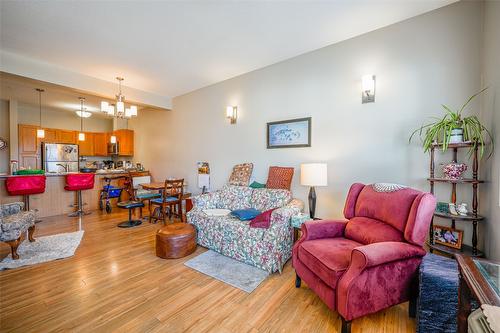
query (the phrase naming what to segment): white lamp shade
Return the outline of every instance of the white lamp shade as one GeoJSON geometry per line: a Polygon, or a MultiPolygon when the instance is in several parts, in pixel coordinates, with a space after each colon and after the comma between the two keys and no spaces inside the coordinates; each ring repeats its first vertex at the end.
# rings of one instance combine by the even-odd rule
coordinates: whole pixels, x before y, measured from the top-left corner
{"type": "Polygon", "coordinates": [[[45,133],[44,129],[37,129],[37,138],[43,138],[45,137],[45,133]]]}
{"type": "Polygon", "coordinates": [[[130,107],[131,115],[132,116],[136,116],[138,115],[137,106],[133,105],[130,107]]]}
{"type": "Polygon", "coordinates": [[[362,76],[362,91],[365,92],[369,91],[370,92],[374,92],[375,85],[374,76],[375,75],[369,74],[371,75],[366,75],[362,76]]]}
{"type": "Polygon", "coordinates": [[[301,164],[301,170],[300,181],[301,185],[308,186],[327,186],[327,163],[307,163],[305,164],[301,164]]]}
{"type": "Polygon", "coordinates": [[[120,101],[119,100],[116,104],[116,108],[118,113],[123,113],[125,110],[125,106],[124,102],[120,101]]]}
{"type": "Polygon", "coordinates": [[[88,118],[92,116],[91,112],[85,111],[75,111],[78,116],[84,118],[88,118]]]}
{"type": "Polygon", "coordinates": [[[78,140],[81,141],[85,141],[85,134],[81,132],[78,134],[78,140]]]}
{"type": "Polygon", "coordinates": [[[233,118],[233,107],[231,106],[227,106],[226,109],[226,117],[229,118],[233,118]]]}
{"type": "Polygon", "coordinates": [[[102,112],[106,112],[106,113],[108,112],[109,104],[109,103],[105,101],[101,101],[101,110],[102,112]]]}
{"type": "Polygon", "coordinates": [[[117,142],[116,136],[112,135],[111,137],[110,135],[110,143],[114,144],[115,143],[117,142]]]}

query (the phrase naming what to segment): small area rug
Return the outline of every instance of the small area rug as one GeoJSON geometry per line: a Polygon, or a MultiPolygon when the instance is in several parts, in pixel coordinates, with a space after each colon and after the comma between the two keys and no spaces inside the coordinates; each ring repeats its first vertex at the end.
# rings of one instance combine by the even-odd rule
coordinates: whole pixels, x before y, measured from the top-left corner
{"type": "Polygon", "coordinates": [[[12,260],[11,253],[0,262],[0,270],[11,269],[29,265],[32,265],[73,256],[81,241],[84,231],[78,231],[78,232],[58,234],[49,236],[37,237],[35,242],[30,242],[26,240],[21,243],[18,249],[18,253],[20,258],[16,260],[12,260]]]}
{"type": "Polygon", "coordinates": [[[267,278],[268,272],[246,264],[220,254],[211,250],[209,250],[186,262],[185,265],[202,273],[240,289],[250,294],[259,284],[267,278]]]}

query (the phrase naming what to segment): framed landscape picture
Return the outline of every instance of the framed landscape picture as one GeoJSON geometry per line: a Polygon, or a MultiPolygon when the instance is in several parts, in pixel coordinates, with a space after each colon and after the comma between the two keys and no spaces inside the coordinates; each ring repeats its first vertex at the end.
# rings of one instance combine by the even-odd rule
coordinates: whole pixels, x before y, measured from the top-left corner
{"type": "Polygon", "coordinates": [[[461,249],[462,245],[463,231],[444,226],[434,225],[433,228],[433,232],[434,242],[438,244],[444,245],[449,247],[457,249],[461,249]]]}
{"type": "Polygon", "coordinates": [[[311,147],[311,117],[307,118],[301,118],[267,123],[267,149],[280,148],[311,147]]]}

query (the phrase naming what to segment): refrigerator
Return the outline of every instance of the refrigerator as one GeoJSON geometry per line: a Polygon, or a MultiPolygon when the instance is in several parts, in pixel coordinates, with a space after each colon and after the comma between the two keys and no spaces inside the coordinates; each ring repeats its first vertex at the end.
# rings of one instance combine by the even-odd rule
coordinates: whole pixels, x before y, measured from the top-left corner
{"type": "Polygon", "coordinates": [[[79,172],[79,148],[77,144],[44,143],[42,146],[42,160],[45,172],[79,172]]]}

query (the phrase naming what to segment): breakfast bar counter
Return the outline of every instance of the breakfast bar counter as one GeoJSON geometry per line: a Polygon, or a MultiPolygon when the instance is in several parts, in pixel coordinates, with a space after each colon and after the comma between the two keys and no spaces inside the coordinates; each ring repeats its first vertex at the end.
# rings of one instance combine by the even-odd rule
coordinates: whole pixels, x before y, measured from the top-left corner
{"type": "MultiPolygon", "coordinates": [[[[66,177],[67,173],[46,173],[46,186],[45,193],[30,195],[30,209],[38,209],[37,217],[41,218],[51,216],[66,214],[73,212],[75,208],[69,206],[76,202],[76,196],[74,191],[66,191],[64,188],[66,181],[66,177]]],[[[83,202],[88,204],[83,208],[90,211],[99,209],[99,195],[104,183],[104,177],[110,177],[127,176],[127,172],[111,171],[103,173],[95,173],[95,184],[93,189],[82,191],[83,202]]],[[[11,196],[6,192],[5,181],[8,178],[13,176],[10,175],[0,175],[0,204],[15,202],[23,202],[23,196],[11,196]]],[[[118,185],[119,180],[115,180],[112,185],[118,185]]],[[[125,191],[122,195],[122,199],[126,199],[126,195],[125,191]]],[[[29,175],[20,177],[30,177],[29,175]]]]}

